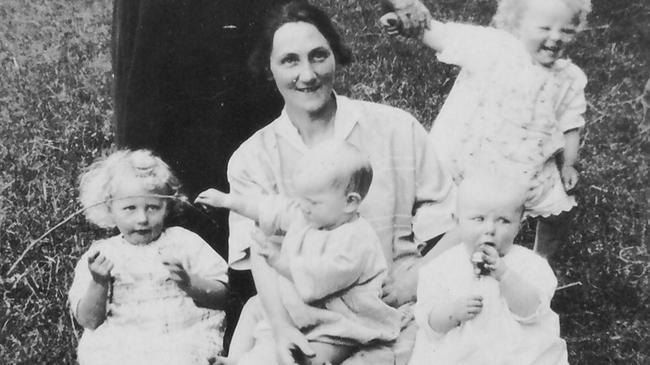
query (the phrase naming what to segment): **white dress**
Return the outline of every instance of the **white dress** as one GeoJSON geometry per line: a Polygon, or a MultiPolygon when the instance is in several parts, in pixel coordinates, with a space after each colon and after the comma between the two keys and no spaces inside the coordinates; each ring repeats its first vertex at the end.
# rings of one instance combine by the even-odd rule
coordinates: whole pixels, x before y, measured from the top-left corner
{"type": "Polygon", "coordinates": [[[570,210],[576,204],[574,198],[565,194],[554,157],[564,148],[564,132],[585,126],[583,115],[586,109],[584,90],[587,80],[581,69],[567,59],[560,59],[549,68],[534,63],[520,41],[507,32],[492,28],[452,23],[444,25],[445,44],[438,56],[439,61],[460,66],[461,71],[430,132],[430,138],[443,166],[452,176],[457,183],[465,176],[478,169],[497,171],[512,178],[523,179],[531,188],[526,207],[528,216],[546,216],[570,210]]]}
{"type": "Polygon", "coordinates": [[[225,313],[221,311],[198,307],[191,298],[170,279],[169,272],[162,264],[163,257],[179,258],[187,272],[209,280],[216,280],[227,283],[227,263],[197,235],[180,227],[172,227],[165,230],[157,240],[145,245],[131,245],[120,235],[93,243],[90,250],[82,256],[75,269],[75,277],[69,293],[70,309],[76,313],[77,307],[92,279],[88,266],[88,255],[96,249],[100,250],[114,265],[105,321],[95,330],[85,329],[78,346],[78,360],[80,365],[107,365],[166,364],[170,365],[187,364],[206,364],[209,357],[216,355],[222,350],[225,313]]]}
{"type": "Polygon", "coordinates": [[[533,315],[523,318],[511,312],[500,292],[499,283],[491,277],[477,278],[474,272],[470,254],[465,244],[460,243],[420,269],[416,304],[414,312],[416,322],[419,327],[410,365],[444,364],[449,365],[461,364],[472,365],[568,365],[566,346],[560,335],[558,315],[550,309],[550,302],[557,284],[556,279],[547,261],[525,247],[515,245],[508,254],[503,257],[510,270],[518,274],[536,290],[542,301],[533,315]],[[437,333],[428,324],[429,313],[437,307],[438,303],[453,301],[471,294],[483,295],[483,309],[476,317],[445,333],[437,333]]]}

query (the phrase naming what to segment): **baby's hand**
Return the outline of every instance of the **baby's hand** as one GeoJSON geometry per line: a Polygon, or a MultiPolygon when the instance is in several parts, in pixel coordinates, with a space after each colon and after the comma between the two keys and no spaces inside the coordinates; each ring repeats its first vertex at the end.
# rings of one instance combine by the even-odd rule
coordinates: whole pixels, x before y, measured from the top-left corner
{"type": "Polygon", "coordinates": [[[177,283],[180,288],[185,291],[189,290],[192,286],[191,276],[187,273],[182,264],[178,259],[174,258],[167,257],[162,260],[163,265],[169,270],[171,280],[177,283]]]}
{"type": "Polygon", "coordinates": [[[496,280],[500,280],[502,276],[507,269],[505,263],[494,246],[489,244],[481,244],[472,256],[474,261],[475,256],[477,256],[477,252],[481,256],[483,263],[483,267],[487,272],[485,275],[493,276],[496,280]]]}
{"type": "Polygon", "coordinates": [[[456,320],[460,322],[459,324],[474,318],[482,311],[483,303],[482,304],[483,297],[479,295],[469,295],[469,296],[460,298],[455,301],[453,305],[454,310],[449,318],[456,320]]]}
{"type": "Polygon", "coordinates": [[[561,178],[565,191],[569,191],[573,189],[576,185],[578,181],[579,175],[577,171],[573,165],[568,165],[566,164],[561,167],[560,174],[561,178]]]}
{"type": "Polygon", "coordinates": [[[204,191],[198,195],[194,202],[196,204],[200,204],[217,208],[229,208],[229,198],[228,194],[222,192],[216,189],[211,188],[204,191]]]}
{"type": "Polygon", "coordinates": [[[92,276],[93,280],[97,283],[101,284],[105,284],[109,282],[111,278],[111,272],[114,266],[112,262],[98,250],[88,257],[88,266],[92,276]]]}
{"type": "Polygon", "coordinates": [[[282,244],[284,236],[274,235],[266,235],[263,231],[257,228],[251,232],[251,236],[255,244],[256,252],[270,263],[269,261],[274,259],[276,255],[279,255],[282,244]]]}

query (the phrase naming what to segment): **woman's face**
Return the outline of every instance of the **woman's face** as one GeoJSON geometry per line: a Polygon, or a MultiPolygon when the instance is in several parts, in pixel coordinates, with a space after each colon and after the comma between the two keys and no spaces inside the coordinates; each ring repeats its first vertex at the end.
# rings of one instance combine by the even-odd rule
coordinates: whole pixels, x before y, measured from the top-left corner
{"type": "Polygon", "coordinates": [[[270,69],[278,89],[282,96],[288,108],[292,108],[310,113],[316,113],[324,109],[332,99],[332,92],[336,66],[336,61],[332,50],[327,40],[314,25],[304,22],[295,22],[282,25],[274,34],[272,51],[270,57],[270,69]]]}

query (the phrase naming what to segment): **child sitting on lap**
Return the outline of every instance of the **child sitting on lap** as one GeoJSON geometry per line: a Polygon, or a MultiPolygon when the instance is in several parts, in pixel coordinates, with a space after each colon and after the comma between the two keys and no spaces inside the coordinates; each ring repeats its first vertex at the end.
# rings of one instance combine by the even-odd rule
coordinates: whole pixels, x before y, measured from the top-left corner
{"type": "Polygon", "coordinates": [[[223,311],[209,308],[221,308],[225,305],[227,292],[227,263],[197,235],[180,227],[164,227],[165,218],[176,206],[180,184],[164,162],[146,150],[128,151],[117,151],[107,158],[94,162],[82,177],[80,185],[80,200],[90,221],[102,227],[119,229],[120,235],[94,242],[77,264],[73,283],[69,293],[69,300],[74,316],[85,329],[78,347],[78,360],[80,365],[205,364],[222,350],[224,315],[223,311]]]}
{"type": "Polygon", "coordinates": [[[558,282],[546,260],[527,248],[512,244],[518,232],[524,208],[526,188],[488,174],[467,176],[459,186],[456,218],[462,243],[448,250],[421,268],[414,314],[419,327],[410,365],[438,364],[525,365],[531,364],[558,365],[568,364],[565,342],[559,337],[559,317],[550,309],[550,303],[558,282]]]}
{"type": "MultiPolygon", "coordinates": [[[[358,214],[358,208],[369,189],[372,178],[372,170],[368,160],[356,147],[344,142],[326,142],[311,149],[303,159],[293,180],[297,199],[291,200],[278,196],[253,197],[227,194],[211,189],[200,194],[195,202],[216,207],[224,207],[258,222],[263,232],[268,235],[281,234],[285,236],[281,244],[267,243],[265,247],[259,247],[259,252],[276,272],[283,305],[297,329],[305,334],[316,354],[313,359],[305,358],[297,361],[314,364],[330,363],[337,364],[344,360],[357,346],[373,342],[394,340],[398,335],[400,318],[397,311],[381,301],[382,283],[386,275],[387,265],[377,236],[370,224],[358,214]]],[[[272,364],[275,360],[274,342],[268,322],[254,297],[243,310],[257,315],[242,314],[242,318],[258,318],[249,323],[238,323],[228,359],[220,359],[224,363],[251,364],[272,364]]]]}

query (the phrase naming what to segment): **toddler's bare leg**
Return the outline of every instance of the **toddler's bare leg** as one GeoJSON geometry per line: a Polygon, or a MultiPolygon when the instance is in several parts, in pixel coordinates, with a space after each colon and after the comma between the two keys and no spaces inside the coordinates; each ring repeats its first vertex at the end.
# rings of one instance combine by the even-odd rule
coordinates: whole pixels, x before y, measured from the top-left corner
{"type": "Polygon", "coordinates": [[[537,219],[536,235],[534,251],[549,260],[563,242],[568,238],[570,217],[569,212],[563,212],[558,215],[553,215],[545,218],[541,217],[537,219]]]}

